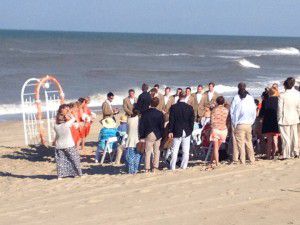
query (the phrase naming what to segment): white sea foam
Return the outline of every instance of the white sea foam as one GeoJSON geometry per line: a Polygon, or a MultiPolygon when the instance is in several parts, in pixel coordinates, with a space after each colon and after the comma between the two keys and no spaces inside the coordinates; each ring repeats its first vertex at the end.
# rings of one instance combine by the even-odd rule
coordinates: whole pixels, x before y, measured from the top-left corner
{"type": "Polygon", "coordinates": [[[260,66],[253,63],[245,59],[241,59],[237,61],[242,67],[247,68],[252,68],[259,69],[260,67],[260,66]]]}
{"type": "Polygon", "coordinates": [[[234,50],[219,50],[219,52],[228,54],[233,55],[233,54],[236,55],[236,54],[240,56],[256,56],[258,57],[264,55],[277,55],[296,56],[300,56],[300,50],[294,47],[285,47],[287,48],[282,48],[266,49],[262,50],[258,49],[252,49],[234,50]]]}
{"type": "MultiPolygon", "coordinates": [[[[22,108],[21,104],[4,104],[0,105],[0,116],[17,114],[21,114],[22,112],[22,108]]],[[[89,105],[91,107],[101,107],[103,102],[106,100],[106,94],[102,93],[99,93],[91,96],[91,101],[89,105]]],[[[234,92],[236,91],[236,87],[221,85],[216,85],[215,90],[219,93],[229,93],[234,92]]],[[[127,95],[127,91],[123,93],[121,93],[115,94],[114,100],[112,104],[115,105],[122,105],[123,101],[123,100],[127,95]]],[[[25,107],[25,111],[27,112],[36,113],[36,107],[25,107]]],[[[59,105],[57,102],[56,104],[53,104],[49,107],[53,110],[57,110],[59,105]]],[[[139,88],[135,88],[136,92],[137,97],[141,92],[139,88]]],[[[74,99],[66,99],[66,103],[77,101],[74,99]]],[[[173,86],[171,86],[172,90],[173,95],[177,87],[173,86]]],[[[197,87],[196,86],[192,86],[191,88],[193,92],[196,91],[197,87]]],[[[166,85],[161,85],[161,89],[163,90],[166,85]]],[[[46,111],[44,106],[41,111],[46,111]]],[[[184,88],[184,86],[181,87],[184,88]]]]}

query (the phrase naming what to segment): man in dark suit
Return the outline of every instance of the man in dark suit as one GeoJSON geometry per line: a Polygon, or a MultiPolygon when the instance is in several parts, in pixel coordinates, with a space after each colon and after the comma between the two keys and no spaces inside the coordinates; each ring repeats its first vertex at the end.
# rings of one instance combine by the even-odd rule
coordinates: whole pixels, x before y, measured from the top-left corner
{"type": "Polygon", "coordinates": [[[159,103],[159,99],[155,96],[151,101],[151,107],[145,111],[143,113],[140,119],[139,126],[139,139],[146,141],[145,154],[145,171],[148,172],[150,171],[151,164],[150,162],[152,153],[153,154],[152,169],[154,171],[159,168],[159,163],[160,149],[159,151],[162,136],[164,131],[164,117],[163,113],[156,108],[159,103]]]}
{"type": "Polygon", "coordinates": [[[186,169],[188,164],[189,158],[190,144],[190,140],[193,129],[194,123],[194,119],[195,117],[193,107],[185,102],[186,94],[183,90],[180,94],[178,103],[172,105],[170,109],[169,130],[169,138],[173,138],[173,144],[171,148],[172,153],[172,158],[170,164],[170,169],[175,171],[176,167],[177,158],[180,145],[182,145],[183,158],[180,166],[182,169],[186,169]]]}
{"type": "Polygon", "coordinates": [[[149,107],[151,102],[151,97],[150,93],[148,93],[149,86],[148,85],[144,83],[142,86],[142,92],[139,96],[135,107],[136,107],[136,108],[141,114],[146,111],[149,107]]]}

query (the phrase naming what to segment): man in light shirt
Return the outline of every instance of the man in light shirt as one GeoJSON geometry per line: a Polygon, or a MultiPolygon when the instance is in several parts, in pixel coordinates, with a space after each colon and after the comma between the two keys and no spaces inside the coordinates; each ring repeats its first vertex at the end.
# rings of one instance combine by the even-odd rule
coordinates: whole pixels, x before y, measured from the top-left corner
{"type": "Polygon", "coordinates": [[[112,106],[112,102],[114,98],[114,94],[111,92],[110,91],[107,95],[107,100],[103,102],[102,107],[103,119],[109,117],[110,117],[114,118],[114,114],[115,115],[119,113],[119,110],[116,108],[115,110],[112,106]]]}
{"type": "Polygon", "coordinates": [[[283,155],[283,159],[288,159],[294,157],[299,158],[299,136],[297,126],[299,126],[300,120],[299,121],[300,113],[300,96],[299,92],[294,87],[295,83],[295,79],[289,76],[284,82],[285,92],[281,93],[279,97],[277,117],[281,136],[282,144],[283,155]]]}
{"type": "Polygon", "coordinates": [[[167,87],[166,86],[165,91],[163,98],[164,102],[163,100],[164,105],[163,106],[165,107],[170,99],[170,94],[171,88],[169,87],[167,87]]]}
{"type": "Polygon", "coordinates": [[[194,100],[194,107],[193,105],[195,115],[195,119],[197,120],[198,110],[200,103],[202,99],[203,93],[203,86],[199,84],[197,88],[197,92],[193,94],[192,93],[194,100]]]}
{"type": "Polygon", "coordinates": [[[159,100],[159,106],[158,104],[157,108],[159,111],[163,111],[164,103],[163,104],[164,99],[163,101],[164,96],[160,93],[160,88],[159,84],[155,84],[154,87],[157,91],[156,95],[155,93],[155,98],[156,96],[159,100]]]}
{"type": "Polygon", "coordinates": [[[173,98],[171,97],[174,97],[170,95],[171,89],[170,87],[166,87],[165,89],[165,93],[163,97],[163,110],[165,122],[168,122],[169,120],[169,112],[171,105],[172,107],[173,98]]]}
{"type": "Polygon", "coordinates": [[[191,89],[192,88],[188,87],[186,89],[186,95],[185,102],[191,106],[193,107],[194,103],[194,95],[193,97],[191,93],[191,89]]]}
{"type": "Polygon", "coordinates": [[[253,97],[245,90],[246,86],[243,82],[238,85],[239,88],[238,95],[235,96],[232,102],[230,110],[231,119],[233,130],[232,130],[234,137],[233,137],[236,141],[236,147],[233,148],[233,162],[237,162],[239,157],[242,164],[245,164],[246,158],[245,149],[251,163],[255,163],[254,151],[252,141],[252,125],[254,124],[256,117],[256,106],[253,97]]]}
{"type": "Polygon", "coordinates": [[[138,101],[137,100],[135,96],[135,91],[132,89],[131,88],[128,92],[128,97],[124,98],[123,103],[123,107],[124,111],[127,116],[131,116],[133,113],[134,104],[138,101]]]}
{"type": "Polygon", "coordinates": [[[182,88],[177,88],[176,94],[174,95],[173,96],[173,100],[172,104],[176,104],[178,102],[180,93],[182,92],[182,88]]]}
{"type": "Polygon", "coordinates": [[[211,82],[208,85],[209,90],[204,93],[198,106],[197,120],[200,121],[201,121],[201,119],[206,117],[210,117],[210,110],[212,110],[216,105],[216,100],[219,95],[215,92],[214,87],[215,87],[215,83],[211,82]]]}

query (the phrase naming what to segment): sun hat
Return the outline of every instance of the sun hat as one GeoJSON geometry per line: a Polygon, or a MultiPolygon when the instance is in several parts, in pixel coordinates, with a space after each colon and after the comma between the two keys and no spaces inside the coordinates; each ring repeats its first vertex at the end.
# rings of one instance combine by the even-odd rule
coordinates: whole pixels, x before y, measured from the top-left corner
{"type": "Polygon", "coordinates": [[[113,118],[108,117],[108,118],[103,119],[101,122],[103,126],[103,127],[108,128],[116,128],[116,123],[113,118]]]}
{"type": "Polygon", "coordinates": [[[127,121],[127,116],[125,115],[121,115],[120,120],[120,122],[122,122],[126,123],[127,121]]]}

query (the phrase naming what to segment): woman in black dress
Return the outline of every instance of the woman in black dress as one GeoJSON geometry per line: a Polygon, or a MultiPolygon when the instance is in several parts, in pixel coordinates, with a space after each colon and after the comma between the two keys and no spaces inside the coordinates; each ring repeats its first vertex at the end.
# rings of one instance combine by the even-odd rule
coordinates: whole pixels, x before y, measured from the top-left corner
{"type": "Polygon", "coordinates": [[[265,101],[260,112],[260,116],[263,120],[262,125],[262,132],[267,138],[267,144],[266,148],[267,152],[267,159],[271,159],[274,158],[275,154],[278,150],[278,144],[279,130],[277,118],[278,100],[278,91],[275,87],[271,87],[269,90],[269,97],[265,99],[265,101]]]}

